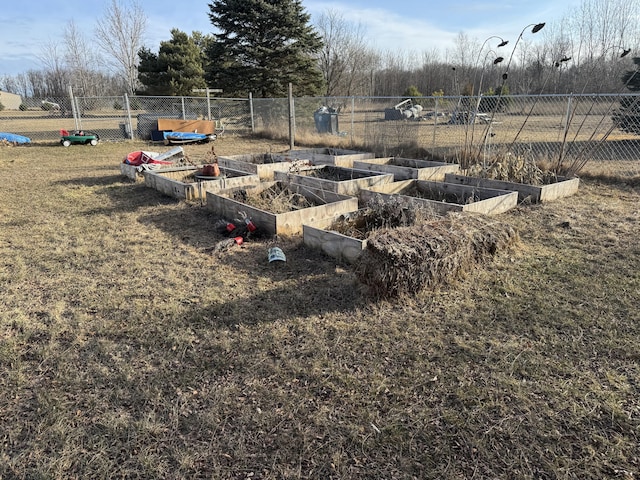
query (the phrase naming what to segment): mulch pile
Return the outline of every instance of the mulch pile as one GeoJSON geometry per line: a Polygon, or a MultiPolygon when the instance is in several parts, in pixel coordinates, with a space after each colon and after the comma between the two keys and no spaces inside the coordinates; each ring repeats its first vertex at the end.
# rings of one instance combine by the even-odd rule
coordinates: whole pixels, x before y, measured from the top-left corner
{"type": "Polygon", "coordinates": [[[518,239],[518,232],[507,223],[496,221],[489,217],[464,213],[455,213],[443,218],[433,220],[417,225],[376,231],[367,238],[367,247],[356,267],[356,272],[361,282],[368,286],[373,295],[384,298],[414,293],[448,283],[461,277],[463,273],[475,265],[492,258],[498,251],[503,250],[514,244],[518,239]]]}

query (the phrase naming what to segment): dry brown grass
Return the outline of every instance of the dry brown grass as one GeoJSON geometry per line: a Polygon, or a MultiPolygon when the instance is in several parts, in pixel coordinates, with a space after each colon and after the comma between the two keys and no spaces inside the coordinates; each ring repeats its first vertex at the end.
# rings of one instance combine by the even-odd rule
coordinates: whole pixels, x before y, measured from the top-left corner
{"type": "MultiPolygon", "coordinates": [[[[286,264],[268,264],[267,251],[275,240],[254,241],[212,256],[210,247],[225,237],[217,231],[216,218],[198,203],[179,202],[119,176],[118,164],[124,155],[145,145],[101,143],[98,147],[43,145],[0,148],[0,285],[0,479],[33,478],[398,479],[522,478],[553,479],[634,479],[640,474],[640,315],[639,190],[629,185],[584,179],[576,196],[546,204],[520,207],[499,217],[520,232],[520,246],[442,289],[403,297],[401,301],[372,301],[349,268],[305,247],[296,239],[277,241],[288,257],[286,264]]],[[[284,150],[282,143],[229,137],[216,142],[217,155],[284,150]]],[[[207,146],[185,147],[192,158],[205,154],[207,146]]]]}

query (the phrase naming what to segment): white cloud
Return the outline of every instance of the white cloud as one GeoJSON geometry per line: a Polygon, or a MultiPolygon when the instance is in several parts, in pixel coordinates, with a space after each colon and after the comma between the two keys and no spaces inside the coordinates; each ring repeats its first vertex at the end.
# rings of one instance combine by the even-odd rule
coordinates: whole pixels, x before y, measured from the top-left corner
{"type": "Polygon", "coordinates": [[[344,20],[362,25],[366,37],[374,49],[381,51],[387,51],[420,52],[435,49],[441,50],[450,46],[456,34],[441,28],[433,23],[417,18],[404,17],[388,10],[377,8],[355,8],[341,3],[309,1],[304,4],[313,19],[325,12],[331,10],[341,15],[344,20]]]}

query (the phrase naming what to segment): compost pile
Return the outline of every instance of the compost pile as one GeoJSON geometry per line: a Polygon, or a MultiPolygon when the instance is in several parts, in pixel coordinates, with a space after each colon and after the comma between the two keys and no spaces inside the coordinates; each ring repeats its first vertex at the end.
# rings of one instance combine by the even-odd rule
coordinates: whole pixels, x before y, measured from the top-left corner
{"type": "Polygon", "coordinates": [[[518,234],[509,224],[498,222],[485,216],[456,213],[418,225],[374,232],[368,238],[367,247],[356,268],[356,272],[361,282],[368,286],[373,295],[385,298],[414,293],[448,283],[460,277],[473,266],[491,258],[498,252],[514,244],[518,239],[518,234]]]}

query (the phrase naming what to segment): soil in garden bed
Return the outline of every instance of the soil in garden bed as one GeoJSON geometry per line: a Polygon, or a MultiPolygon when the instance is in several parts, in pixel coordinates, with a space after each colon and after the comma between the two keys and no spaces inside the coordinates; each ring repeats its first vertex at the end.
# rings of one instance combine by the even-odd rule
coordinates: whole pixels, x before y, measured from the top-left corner
{"type": "Polygon", "coordinates": [[[316,169],[309,170],[304,173],[306,176],[311,177],[317,178],[325,180],[336,181],[345,181],[352,180],[358,178],[363,178],[363,174],[357,174],[348,170],[343,169],[330,166],[324,166],[324,167],[316,169]]]}
{"type": "Polygon", "coordinates": [[[276,185],[259,193],[252,193],[244,189],[239,189],[234,191],[232,197],[235,200],[246,204],[250,206],[276,214],[285,213],[311,207],[318,206],[303,195],[292,191],[285,187],[276,185]]]}
{"type": "Polygon", "coordinates": [[[481,199],[475,195],[469,193],[465,193],[462,195],[458,195],[441,191],[436,189],[428,188],[421,189],[414,185],[413,185],[406,190],[402,192],[402,195],[418,198],[442,202],[462,205],[469,204],[479,201],[481,199]]]}

